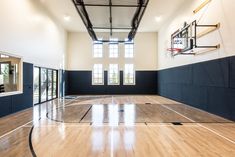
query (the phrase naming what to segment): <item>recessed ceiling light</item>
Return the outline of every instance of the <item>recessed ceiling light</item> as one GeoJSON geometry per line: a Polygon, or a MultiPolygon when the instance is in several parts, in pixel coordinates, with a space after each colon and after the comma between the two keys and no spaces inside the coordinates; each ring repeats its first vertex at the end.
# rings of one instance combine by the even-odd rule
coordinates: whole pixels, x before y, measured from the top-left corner
{"type": "Polygon", "coordinates": [[[163,19],[159,16],[156,16],[155,19],[156,22],[159,22],[163,19]]]}
{"type": "Polygon", "coordinates": [[[66,21],[70,21],[71,17],[68,15],[64,15],[64,20],[66,21]]]}

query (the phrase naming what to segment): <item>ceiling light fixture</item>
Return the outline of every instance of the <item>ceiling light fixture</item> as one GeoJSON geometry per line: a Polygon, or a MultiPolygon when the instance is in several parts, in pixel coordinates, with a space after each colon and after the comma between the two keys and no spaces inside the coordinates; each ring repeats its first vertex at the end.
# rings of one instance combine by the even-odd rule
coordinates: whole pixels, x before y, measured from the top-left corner
{"type": "Polygon", "coordinates": [[[66,21],[70,21],[71,17],[68,15],[64,15],[64,20],[66,21]]]}
{"type": "Polygon", "coordinates": [[[155,19],[156,22],[159,22],[163,19],[159,16],[156,16],[155,19]]]}

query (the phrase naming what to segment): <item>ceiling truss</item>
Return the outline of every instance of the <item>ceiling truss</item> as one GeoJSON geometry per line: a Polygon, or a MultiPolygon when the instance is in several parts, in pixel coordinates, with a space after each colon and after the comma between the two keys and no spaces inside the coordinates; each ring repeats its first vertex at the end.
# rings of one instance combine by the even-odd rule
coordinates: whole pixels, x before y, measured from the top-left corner
{"type": "MultiPolygon", "coordinates": [[[[141,20],[143,16],[149,1],[150,0],[124,0],[126,1],[120,0],[98,0],[100,1],[94,0],[72,0],[76,9],[82,20],[87,30],[93,41],[110,42],[110,39],[106,39],[98,40],[97,33],[95,30],[104,30],[109,32],[111,38],[115,29],[115,33],[116,32],[124,30],[127,32],[127,37],[126,37],[129,41],[133,40],[136,34],[141,20]],[[96,19],[99,17],[95,17],[99,12],[97,14],[93,12],[99,11],[100,9],[107,10],[107,17],[109,22],[110,23],[102,26],[99,24],[101,23],[97,24],[94,19],[96,19]],[[126,21],[122,22],[122,19],[126,17],[122,15],[122,11],[127,12],[128,22],[126,21]],[[127,11],[129,11],[132,10],[131,14],[127,11]],[[119,22],[119,23],[113,21],[115,20],[119,22]],[[120,12],[120,17],[119,15],[120,12]],[[91,20],[93,19],[94,21],[91,20]]],[[[117,42],[125,42],[125,40],[120,40],[117,42]]]]}

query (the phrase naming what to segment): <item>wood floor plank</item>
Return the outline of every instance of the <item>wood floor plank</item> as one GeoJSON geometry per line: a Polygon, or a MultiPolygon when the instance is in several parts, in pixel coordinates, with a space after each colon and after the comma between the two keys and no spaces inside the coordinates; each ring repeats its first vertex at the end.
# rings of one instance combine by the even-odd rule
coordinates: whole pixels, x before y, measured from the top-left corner
{"type": "Polygon", "coordinates": [[[29,149],[28,136],[32,125],[35,126],[32,136],[33,147],[38,157],[71,157],[75,156],[102,157],[108,157],[112,156],[119,157],[141,157],[145,156],[152,157],[160,156],[167,157],[171,156],[178,157],[182,157],[195,156],[199,157],[218,156],[235,157],[235,144],[230,141],[235,141],[235,123],[222,118],[166,98],[158,96],[138,95],[118,96],[80,96],[75,100],[55,100],[41,105],[41,119],[39,120],[39,113],[38,106],[35,107],[34,112],[29,113],[24,111],[0,119],[0,133],[3,134],[21,125],[20,121],[24,121],[32,118],[33,122],[8,134],[0,139],[0,156],[8,157],[11,156],[23,156],[25,157],[32,156],[29,149]],[[53,121],[45,117],[48,112],[50,117],[64,122],[62,123],[53,121]],[[173,125],[169,123],[175,121],[183,122],[182,125],[173,125]],[[190,121],[186,117],[197,122],[204,122],[202,123],[187,123],[190,121]],[[89,125],[89,122],[96,123],[100,125],[89,125]],[[143,122],[149,122],[146,126],[143,122]],[[76,122],[74,123],[63,123],[66,122],[76,122]],[[86,123],[79,123],[80,121],[86,123]]]}
{"type": "Polygon", "coordinates": [[[29,133],[31,129],[31,127],[23,127],[12,133],[0,139],[0,156],[3,157],[32,157],[32,155],[29,146],[29,133]]]}
{"type": "Polygon", "coordinates": [[[235,145],[196,125],[191,127],[187,126],[160,126],[156,125],[148,126],[144,126],[124,127],[126,126],[112,127],[108,126],[98,127],[85,126],[83,127],[79,126],[67,127],[66,124],[63,128],[59,127],[49,128],[36,128],[33,137],[38,137],[33,142],[34,148],[39,157],[42,156],[58,156],[56,157],[64,156],[68,157],[79,156],[117,156],[128,157],[135,156],[139,157],[146,156],[150,157],[163,156],[167,157],[172,156],[186,157],[191,156],[200,156],[204,157],[213,156],[221,156],[233,157],[235,154],[235,145]],[[49,151],[47,148],[50,146],[49,151]]]}

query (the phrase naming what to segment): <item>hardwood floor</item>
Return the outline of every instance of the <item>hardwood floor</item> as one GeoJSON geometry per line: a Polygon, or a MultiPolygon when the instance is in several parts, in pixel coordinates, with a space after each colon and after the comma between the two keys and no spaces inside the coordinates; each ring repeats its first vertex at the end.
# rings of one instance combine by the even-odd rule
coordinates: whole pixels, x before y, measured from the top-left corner
{"type": "Polygon", "coordinates": [[[109,157],[141,157],[146,156],[151,157],[162,156],[168,157],[209,156],[222,156],[235,157],[235,123],[231,121],[195,108],[158,96],[141,95],[143,96],[123,95],[125,96],[80,96],[75,99],[69,100],[55,100],[41,105],[0,119],[0,155],[5,157],[12,156],[26,157],[31,156],[33,152],[39,157],[86,157],[84,156],[109,157]],[[178,122],[183,125],[173,125],[172,122],[178,122]],[[33,147],[30,150],[30,141],[33,147]],[[29,131],[33,128],[31,136],[29,131]]]}

